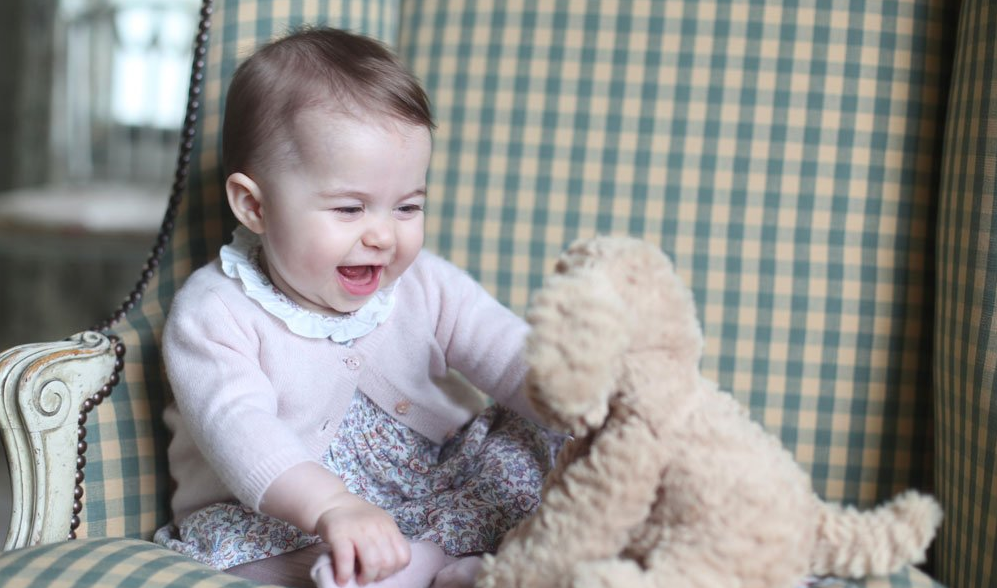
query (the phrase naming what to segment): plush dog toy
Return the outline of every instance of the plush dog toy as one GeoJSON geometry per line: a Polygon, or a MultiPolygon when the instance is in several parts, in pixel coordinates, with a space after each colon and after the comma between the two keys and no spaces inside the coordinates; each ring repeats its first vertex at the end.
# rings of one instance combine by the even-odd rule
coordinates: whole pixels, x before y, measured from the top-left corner
{"type": "Polygon", "coordinates": [[[702,378],[698,370],[703,342],[692,295],[673,271],[672,262],[656,247],[634,239],[604,237],[573,244],[557,263],[556,272],[534,298],[527,317],[533,328],[526,349],[531,367],[526,392],[537,411],[554,426],[572,434],[545,486],[543,501],[536,514],[509,533],[495,556],[487,556],[475,586],[482,588],[542,587],[781,588],[794,586],[807,574],[858,577],[891,573],[909,562],[920,563],[942,517],[941,510],[933,498],[909,491],[866,513],[823,502],[812,490],[810,479],[775,438],[764,431],[733,398],[702,378]]]}

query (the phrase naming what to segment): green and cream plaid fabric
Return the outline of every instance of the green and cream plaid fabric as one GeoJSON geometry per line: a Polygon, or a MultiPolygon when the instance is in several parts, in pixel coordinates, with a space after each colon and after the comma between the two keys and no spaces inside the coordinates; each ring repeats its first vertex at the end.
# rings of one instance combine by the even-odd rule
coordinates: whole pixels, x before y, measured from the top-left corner
{"type": "MultiPolygon", "coordinates": [[[[209,568],[151,543],[132,539],[83,539],[11,552],[0,555],[0,586],[7,588],[78,588],[82,587],[151,588],[264,588],[268,586],[251,582],[209,568]]],[[[886,578],[874,579],[864,582],[837,585],[832,588],[935,588],[940,586],[923,574],[912,568],[886,578]]]]}
{"type": "Polygon", "coordinates": [[[933,212],[944,100],[943,43],[951,20],[943,0],[872,2],[691,1],[427,0],[403,3],[399,49],[428,87],[439,122],[432,164],[427,222],[430,246],[472,272],[502,300],[520,312],[562,248],[573,239],[601,233],[629,233],[661,244],[695,292],[707,338],[704,371],[750,406],[754,416],[779,435],[813,474],[817,491],[832,499],[868,505],[907,487],[931,485],[931,363],[933,212]]]}
{"type": "Polygon", "coordinates": [[[939,199],[937,274],[938,278],[934,368],[938,440],[936,474],[938,492],[947,508],[947,517],[937,547],[939,576],[953,587],[994,586],[997,581],[997,379],[997,221],[997,5],[989,0],[967,0],[962,7],[947,120],[942,184],[939,199]]]}
{"type": "Polygon", "coordinates": [[[83,539],[10,552],[0,555],[0,584],[5,588],[67,588],[90,587],[142,588],[262,588],[267,585],[255,583],[215,570],[154,544],[140,539],[83,539]]]}
{"type": "MultiPolygon", "coordinates": [[[[82,536],[149,538],[167,520],[166,432],[158,417],[168,398],[156,342],[174,291],[191,271],[214,256],[234,225],[221,192],[219,128],[224,89],[241,56],[297,23],[326,23],[372,34],[393,44],[426,84],[439,124],[430,172],[427,245],[471,271],[485,287],[518,312],[526,306],[554,259],[574,239],[599,233],[629,233],[658,243],[673,257],[696,294],[708,342],[703,369],[748,406],[759,421],[779,436],[813,475],[817,491],[829,498],[867,506],[907,487],[930,487],[933,478],[932,324],[934,301],[936,200],[954,10],[944,0],[887,0],[881,2],[782,2],[774,0],[233,0],[218,1],[213,23],[189,190],[159,274],[138,309],[118,331],[128,347],[124,383],[90,416],[82,536]]],[[[966,536],[949,535],[944,556],[958,562],[958,552],[989,535],[967,521],[979,514],[967,437],[986,429],[986,416],[965,413],[964,399],[982,382],[958,363],[951,403],[938,406],[950,458],[946,466],[963,482],[939,482],[950,497],[965,502],[957,516],[968,529],[966,536]],[[983,418],[981,429],[962,428],[966,418],[983,418]]],[[[964,304],[965,274],[952,275],[951,325],[983,328],[964,304]]],[[[866,586],[931,586],[933,583],[914,571],[866,586]]],[[[937,339],[963,340],[964,333],[939,330],[937,339]]],[[[980,220],[958,217],[953,231],[980,220]]],[[[992,446],[986,480],[993,480],[992,446]]]]}

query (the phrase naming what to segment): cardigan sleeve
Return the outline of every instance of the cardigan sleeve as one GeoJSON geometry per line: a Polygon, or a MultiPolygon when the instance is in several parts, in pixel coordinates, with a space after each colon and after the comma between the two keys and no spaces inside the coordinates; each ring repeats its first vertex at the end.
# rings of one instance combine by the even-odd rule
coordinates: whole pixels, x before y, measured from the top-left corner
{"type": "Polygon", "coordinates": [[[189,434],[206,461],[237,499],[257,510],[263,494],[276,477],[294,465],[313,459],[294,431],[278,418],[277,394],[260,365],[260,338],[236,316],[216,291],[181,291],[175,300],[164,330],[163,353],[166,370],[184,427],[176,434],[189,434]]]}
{"type": "Polygon", "coordinates": [[[437,339],[443,350],[448,366],[458,371],[475,386],[499,402],[534,422],[540,422],[538,416],[523,396],[522,388],[527,370],[522,348],[529,328],[523,319],[501,304],[467,273],[437,257],[433,264],[440,293],[439,318],[436,331],[437,339]]]}

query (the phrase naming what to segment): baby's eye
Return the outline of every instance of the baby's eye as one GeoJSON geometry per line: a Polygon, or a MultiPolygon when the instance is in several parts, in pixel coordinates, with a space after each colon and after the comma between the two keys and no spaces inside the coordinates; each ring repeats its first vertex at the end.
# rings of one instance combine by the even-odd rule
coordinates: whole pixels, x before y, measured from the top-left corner
{"type": "Polygon", "coordinates": [[[423,205],[420,203],[404,203],[406,204],[401,204],[395,208],[395,216],[401,220],[417,219],[423,210],[423,205]]]}
{"type": "Polygon", "coordinates": [[[363,212],[363,207],[359,206],[345,206],[332,209],[337,213],[348,216],[353,216],[358,215],[363,212]]]}

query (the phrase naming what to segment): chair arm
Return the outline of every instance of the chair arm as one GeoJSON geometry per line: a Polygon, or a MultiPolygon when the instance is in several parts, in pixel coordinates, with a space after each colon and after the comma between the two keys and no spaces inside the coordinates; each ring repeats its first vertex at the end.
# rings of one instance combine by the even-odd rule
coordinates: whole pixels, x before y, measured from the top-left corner
{"type": "MultiPolygon", "coordinates": [[[[69,531],[74,507],[79,438],[78,433],[80,412],[84,402],[104,385],[115,370],[115,349],[108,337],[95,332],[83,332],[61,342],[22,345],[0,353],[0,433],[6,458],[0,467],[9,473],[12,510],[3,550],[66,540],[69,531]]],[[[0,520],[1,533],[6,521],[0,520]]]]}

